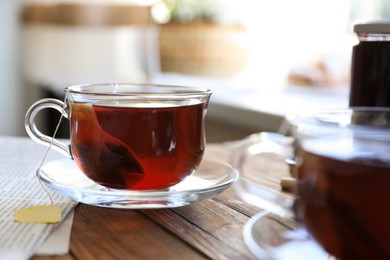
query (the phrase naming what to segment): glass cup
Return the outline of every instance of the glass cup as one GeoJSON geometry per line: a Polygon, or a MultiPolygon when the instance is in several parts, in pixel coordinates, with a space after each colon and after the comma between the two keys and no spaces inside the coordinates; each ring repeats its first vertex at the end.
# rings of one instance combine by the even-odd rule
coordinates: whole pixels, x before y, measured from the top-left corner
{"type": "Polygon", "coordinates": [[[267,138],[263,136],[250,144],[243,147],[232,163],[240,172],[240,179],[235,187],[239,195],[248,202],[284,217],[297,219],[317,242],[330,254],[339,259],[390,259],[390,108],[373,108],[355,107],[355,108],[327,111],[319,111],[311,114],[288,117],[289,128],[294,138],[275,135],[267,138]],[[283,197],[279,191],[272,191],[263,183],[254,179],[241,168],[249,158],[265,157],[265,153],[275,153],[283,156],[290,165],[295,164],[292,174],[296,181],[292,198],[283,197]]]}
{"type": "Polygon", "coordinates": [[[108,188],[130,190],[156,190],[168,188],[180,182],[195,171],[202,159],[205,147],[205,119],[211,91],[204,88],[197,88],[143,84],[87,84],[67,87],[65,91],[65,102],[55,99],[42,99],[33,104],[27,112],[25,119],[25,125],[28,135],[35,141],[46,146],[51,146],[56,150],[73,159],[84,174],[93,181],[108,188]],[[70,142],[69,146],[58,140],[43,134],[38,130],[35,123],[38,112],[47,108],[53,108],[59,111],[62,115],[70,120],[70,142]]]}

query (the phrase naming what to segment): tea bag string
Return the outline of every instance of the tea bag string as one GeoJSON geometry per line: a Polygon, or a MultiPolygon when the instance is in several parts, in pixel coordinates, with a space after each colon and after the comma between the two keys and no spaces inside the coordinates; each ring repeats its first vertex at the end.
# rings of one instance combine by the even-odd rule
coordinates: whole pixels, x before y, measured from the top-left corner
{"type": "MultiPolygon", "coordinates": [[[[40,185],[48,196],[50,200],[50,205],[54,206],[54,202],[53,199],[51,195],[47,189],[43,184],[41,179],[39,178],[38,174],[41,170],[42,167],[45,162],[53,144],[53,142],[58,131],[60,125],[64,116],[62,112],[61,115],[57,124],[54,132],[49,145],[47,149],[41,162],[37,172],[36,171],[36,175],[38,179],[40,185]]],[[[67,95],[65,95],[64,103],[64,107],[62,108],[66,109],[67,95]]]]}

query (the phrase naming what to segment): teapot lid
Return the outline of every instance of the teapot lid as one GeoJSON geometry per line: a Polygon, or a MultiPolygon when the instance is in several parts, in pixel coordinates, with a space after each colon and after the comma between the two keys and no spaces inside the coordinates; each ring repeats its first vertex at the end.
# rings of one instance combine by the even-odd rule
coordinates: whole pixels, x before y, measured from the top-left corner
{"type": "Polygon", "coordinates": [[[360,33],[390,33],[390,19],[380,19],[378,20],[374,20],[360,21],[354,24],[354,32],[359,34],[360,33]]]}

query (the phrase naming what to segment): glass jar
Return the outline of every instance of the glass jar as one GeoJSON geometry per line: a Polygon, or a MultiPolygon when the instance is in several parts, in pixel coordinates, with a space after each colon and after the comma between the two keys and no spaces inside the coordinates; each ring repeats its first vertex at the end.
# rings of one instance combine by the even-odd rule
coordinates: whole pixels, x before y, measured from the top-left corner
{"type": "Polygon", "coordinates": [[[390,107],[390,19],[388,20],[375,20],[362,23],[358,23],[354,25],[354,32],[358,35],[359,43],[353,49],[352,56],[351,79],[350,106],[363,106],[390,107]]]}

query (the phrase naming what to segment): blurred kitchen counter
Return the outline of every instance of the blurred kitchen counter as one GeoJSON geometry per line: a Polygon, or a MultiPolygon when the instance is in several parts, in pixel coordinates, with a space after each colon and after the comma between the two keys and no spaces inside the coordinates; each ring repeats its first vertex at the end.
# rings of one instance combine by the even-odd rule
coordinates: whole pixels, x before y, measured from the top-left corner
{"type": "Polygon", "coordinates": [[[218,79],[189,76],[178,74],[161,74],[152,78],[152,83],[194,86],[200,86],[210,88],[213,93],[209,104],[207,118],[207,142],[221,142],[229,140],[234,140],[243,138],[255,132],[266,131],[271,131],[275,132],[279,130],[286,115],[290,113],[298,113],[317,109],[338,108],[344,108],[348,106],[348,99],[349,91],[346,86],[335,87],[331,88],[320,87],[290,86],[265,90],[259,83],[259,87],[249,86],[231,81],[218,79]]]}

